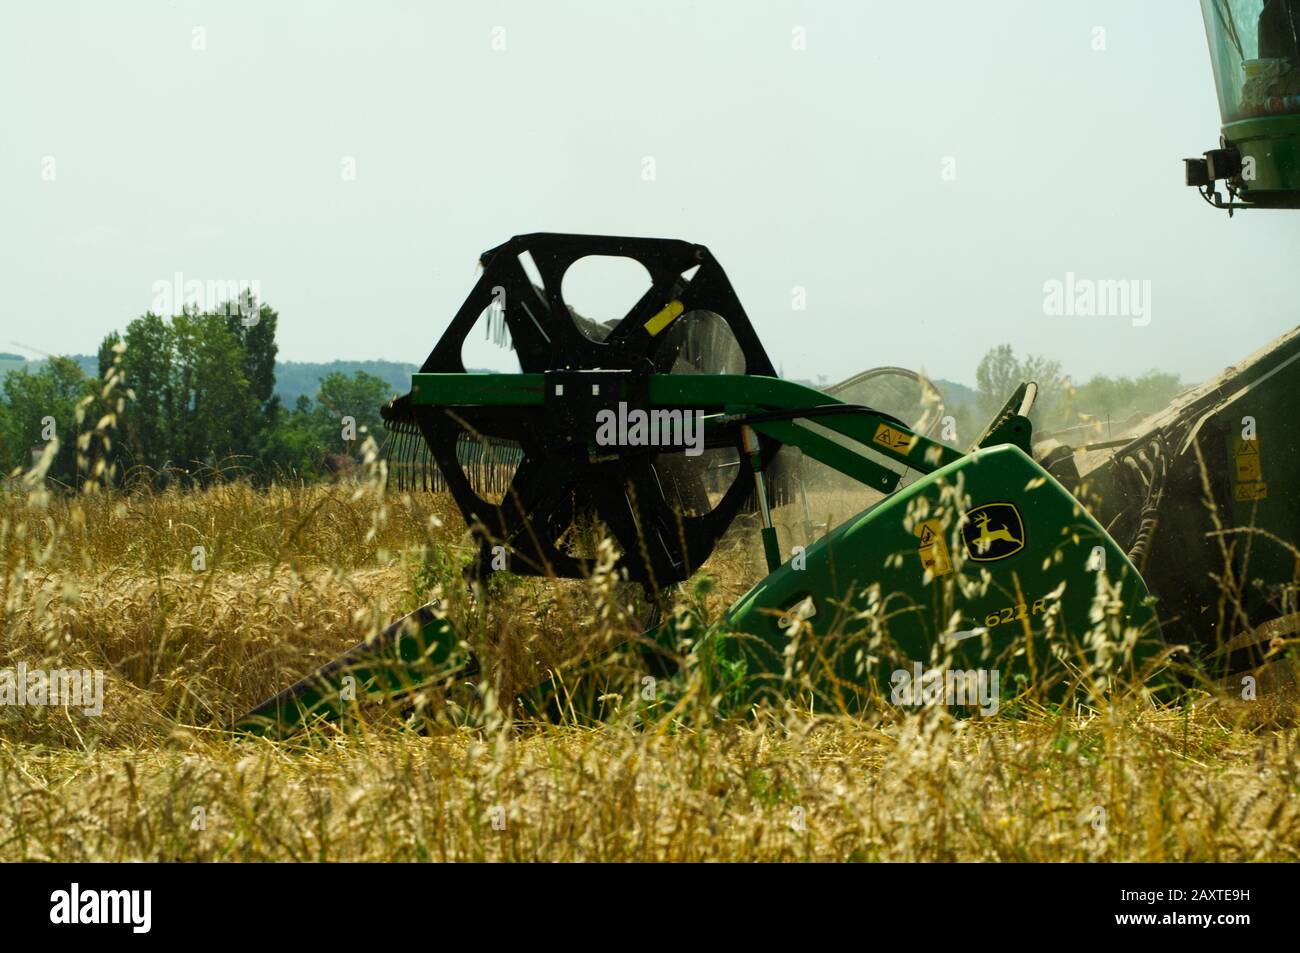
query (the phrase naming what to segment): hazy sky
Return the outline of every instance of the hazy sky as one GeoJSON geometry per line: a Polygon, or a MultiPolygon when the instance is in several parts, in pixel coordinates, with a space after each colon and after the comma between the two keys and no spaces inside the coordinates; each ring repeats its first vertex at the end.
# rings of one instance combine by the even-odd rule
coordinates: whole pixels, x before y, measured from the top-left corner
{"type": "Polygon", "coordinates": [[[266,2],[4,2],[0,4],[0,280],[6,296],[0,350],[93,352],[102,336],[150,308],[159,279],[257,280],[264,299],[279,311],[282,359],[423,359],[475,280],[478,253],[520,232],[569,231],[676,237],[707,244],[727,269],[772,358],[789,376],[838,378],[877,364],[902,364],[970,383],[983,351],[1000,342],[1058,359],[1077,376],[1168,368],[1199,380],[1298,324],[1300,213],[1250,211],[1230,220],[1181,184],[1181,159],[1217,144],[1219,119],[1199,7],[1193,0],[870,2],[266,2]],[[1150,281],[1150,323],[1139,328],[1127,317],[1045,315],[1044,281],[1078,278],[1150,281]],[[805,289],[806,311],[793,310],[795,287],[805,289]]]}

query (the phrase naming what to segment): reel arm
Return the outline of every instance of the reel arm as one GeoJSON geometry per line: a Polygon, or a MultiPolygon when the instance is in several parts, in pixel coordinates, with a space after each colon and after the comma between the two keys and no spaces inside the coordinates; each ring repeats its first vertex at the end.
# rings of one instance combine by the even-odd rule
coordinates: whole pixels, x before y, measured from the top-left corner
{"type": "MultiPolygon", "coordinates": [[[[648,375],[648,400],[630,409],[702,412],[706,431],[706,446],[729,446],[739,428],[747,425],[781,445],[798,447],[815,459],[875,489],[889,493],[896,485],[900,474],[817,433],[799,421],[810,420],[896,462],[927,473],[961,458],[961,452],[910,430],[907,425],[893,417],[859,405],[848,404],[816,390],[783,379],[748,375],[655,375],[648,375]]],[[[533,374],[496,374],[418,373],[412,376],[412,398],[414,405],[444,408],[459,413],[474,407],[505,409],[521,412],[541,408],[549,398],[564,398],[564,388],[572,388],[574,379],[590,379],[592,387],[600,387],[610,371],[561,371],[564,380],[557,395],[552,372],[533,374]]],[[[593,455],[634,452],[641,448],[588,446],[593,455]]],[[[626,395],[615,392],[605,402],[612,408],[626,395]]]]}
{"type": "MultiPolygon", "coordinates": [[[[900,420],[860,405],[849,404],[811,388],[778,378],[750,375],[684,375],[650,374],[639,378],[605,370],[565,371],[528,374],[419,373],[412,376],[412,402],[418,407],[438,408],[472,420],[479,415],[534,416],[537,427],[569,431],[542,435],[548,446],[570,446],[575,466],[685,448],[600,446],[595,443],[597,410],[624,410],[700,413],[705,426],[705,447],[742,446],[757,484],[777,445],[797,447],[812,458],[885,495],[895,490],[906,468],[929,473],[962,457],[961,452],[914,432],[900,420]],[[809,421],[905,467],[896,470],[811,428],[809,421]]],[[[770,517],[764,514],[764,537],[770,536],[770,517]]],[[[716,527],[719,536],[726,526],[716,527]]]]}

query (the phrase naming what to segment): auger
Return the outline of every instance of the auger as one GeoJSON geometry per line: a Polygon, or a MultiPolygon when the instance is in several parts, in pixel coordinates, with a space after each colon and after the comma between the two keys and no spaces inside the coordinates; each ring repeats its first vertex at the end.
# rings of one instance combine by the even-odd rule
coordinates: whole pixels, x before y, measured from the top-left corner
{"type": "MultiPolygon", "coordinates": [[[[563,578],[589,577],[598,563],[584,527],[598,526],[617,554],[612,569],[664,611],[629,651],[647,673],[671,680],[703,645],[737,674],[741,707],[795,693],[812,707],[860,712],[888,698],[891,673],[930,669],[995,672],[1005,694],[1033,689],[1055,700],[1117,680],[1153,685],[1180,645],[1227,671],[1258,663],[1269,642],[1296,630],[1296,447],[1269,436],[1289,418],[1300,337],[1294,332],[1227,375],[1183,396],[1128,438],[1075,448],[1033,440],[1029,416],[1038,387],[1024,382],[966,450],[930,437],[931,428],[779,377],[721,266],[706,247],[686,241],[541,233],[518,236],[481,255],[482,275],[401,397],[382,409],[390,436],[390,480],[405,489],[446,488],[473,531],[479,549],[466,574],[480,582],[496,572],[563,578]],[[678,586],[698,572],[741,513],[755,511],[769,573],[705,630],[670,609],[678,586]],[[770,510],[798,497],[801,458],[812,459],[854,480],[875,503],[807,545],[783,552],[770,510]],[[561,291],[567,269],[588,255],[630,258],[647,269],[651,285],[621,319],[601,324],[575,313],[561,291]],[[486,318],[519,359],[519,373],[470,372],[462,358],[466,336],[486,318]],[[670,426],[632,438],[632,421],[702,420],[701,442],[670,426]],[[1242,584],[1226,608],[1217,585],[1225,570],[1242,584]],[[1261,422],[1251,444],[1240,430],[1248,416],[1261,422]]],[[[464,683],[479,666],[437,607],[424,607],[243,716],[239,730],[285,733],[373,698],[399,699],[464,683]]],[[[567,673],[556,673],[524,706],[541,714],[567,673]]]]}

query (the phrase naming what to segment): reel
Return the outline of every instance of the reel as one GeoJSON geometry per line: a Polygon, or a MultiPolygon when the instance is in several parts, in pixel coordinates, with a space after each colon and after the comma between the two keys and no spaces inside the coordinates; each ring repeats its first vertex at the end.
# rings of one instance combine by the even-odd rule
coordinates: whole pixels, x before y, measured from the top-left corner
{"type": "MultiPolygon", "coordinates": [[[[382,408],[390,439],[386,448],[393,480],[399,488],[449,489],[481,547],[472,573],[480,577],[503,566],[519,575],[589,576],[595,561],[594,543],[607,534],[619,548],[615,571],[653,591],[688,578],[704,561],[738,513],[753,503],[754,484],[728,463],[744,451],[735,435],[690,457],[678,446],[596,446],[596,419],[601,409],[627,413],[648,409],[650,375],[731,374],[776,377],[775,369],[720,264],[704,246],[676,240],[539,233],[515,237],[481,255],[482,275],[419,370],[423,373],[456,373],[474,379],[464,361],[465,339],[486,320],[489,334],[515,351],[521,374],[544,374],[547,390],[542,406],[420,406],[407,395],[382,408]],[[589,256],[621,257],[638,262],[650,275],[650,286],[621,318],[603,324],[579,314],[563,296],[564,276],[576,262],[589,256]]],[[[771,503],[788,496],[790,479],[778,467],[771,482],[771,503]]],[[[764,466],[776,457],[780,448],[770,444],[762,450],[764,466]]]]}

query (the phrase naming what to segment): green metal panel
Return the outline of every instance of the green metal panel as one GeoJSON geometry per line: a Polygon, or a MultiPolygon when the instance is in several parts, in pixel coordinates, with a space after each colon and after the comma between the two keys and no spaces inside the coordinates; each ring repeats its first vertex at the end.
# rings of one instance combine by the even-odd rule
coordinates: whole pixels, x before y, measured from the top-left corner
{"type": "MultiPolygon", "coordinates": [[[[1300,497],[1294,489],[1300,472],[1300,445],[1294,437],[1295,393],[1291,380],[1280,374],[1255,381],[1223,406],[1216,415],[1226,423],[1225,458],[1229,484],[1224,493],[1231,506],[1227,543],[1233,547],[1238,578],[1248,581],[1242,598],[1251,619],[1263,619],[1298,612],[1297,586],[1300,575],[1300,560],[1294,544],[1300,537],[1300,497]]],[[[1216,546],[1219,541],[1210,539],[1206,545],[1216,546]]]]}
{"type": "MultiPolygon", "coordinates": [[[[1004,690],[1013,688],[1018,674],[1061,695],[1068,687],[1068,669],[1098,656],[1086,643],[1095,626],[1094,615],[1133,627],[1137,639],[1117,669],[1139,679],[1163,646],[1148,590],[1123,552],[1065,489],[1013,445],[980,450],[914,483],[832,531],[806,551],[802,564],[790,560],[738,600],[714,634],[720,654],[741,661],[757,695],[789,693],[786,677],[791,639],[788,614],[810,598],[815,609],[805,641],[824,664],[811,662],[807,672],[824,696],[858,708],[889,690],[892,673],[945,660],[952,669],[997,671],[1004,690]],[[1019,549],[993,560],[975,558],[966,537],[976,535],[976,517],[1001,512],[989,525],[1018,540],[1019,549]],[[939,519],[953,574],[935,575],[923,569],[918,525],[930,518],[939,519]],[[1007,526],[1006,506],[1016,509],[1021,526],[1007,526]],[[957,631],[955,642],[940,637],[957,631]]],[[[996,541],[1002,549],[1014,548],[1006,538],[996,541]]]]}
{"type": "MultiPolygon", "coordinates": [[[[687,408],[731,415],[769,411],[796,411],[845,404],[821,392],[783,379],[746,375],[651,375],[648,400],[653,408],[687,408]]],[[[433,406],[538,406],[544,402],[545,375],[539,374],[475,374],[441,373],[412,375],[412,397],[414,404],[433,406]]],[[[961,457],[960,452],[871,413],[816,417],[820,425],[859,442],[885,456],[926,473],[961,457]],[[902,448],[880,438],[882,425],[906,438],[902,448]]],[[[880,488],[880,475],[874,468],[866,484],[880,488]]],[[[819,437],[811,443],[831,442],[819,437]]],[[[803,434],[813,433],[801,427],[803,434]]]]}
{"type": "Polygon", "coordinates": [[[544,378],[542,374],[446,373],[426,374],[412,374],[412,402],[418,405],[451,406],[521,406],[542,405],[544,397],[544,378]]]}
{"type": "Polygon", "coordinates": [[[1243,178],[1240,190],[1244,200],[1266,207],[1291,208],[1300,207],[1300,116],[1288,115],[1244,120],[1225,125],[1222,130],[1224,139],[1239,150],[1245,163],[1254,163],[1253,178],[1243,178]]]}
{"type": "Polygon", "coordinates": [[[234,727],[236,731],[257,735],[284,736],[315,720],[336,720],[359,703],[384,698],[405,697],[423,688],[473,674],[477,664],[461,648],[461,641],[448,621],[426,607],[394,623],[371,640],[360,643],[334,661],[241,717],[234,727]]]}

